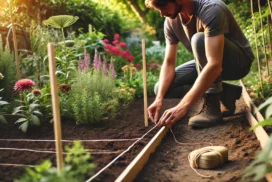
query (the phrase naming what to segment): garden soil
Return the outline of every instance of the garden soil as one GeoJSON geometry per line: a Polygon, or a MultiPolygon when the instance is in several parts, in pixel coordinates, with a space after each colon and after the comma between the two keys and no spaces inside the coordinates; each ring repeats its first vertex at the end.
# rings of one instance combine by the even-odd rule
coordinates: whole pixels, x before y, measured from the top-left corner
{"type": "MultiPolygon", "coordinates": [[[[140,182],[192,182],[241,181],[241,176],[244,170],[254,158],[255,154],[260,148],[259,144],[253,132],[248,131],[249,125],[245,115],[246,107],[241,98],[238,103],[235,115],[224,119],[224,124],[206,129],[196,130],[190,129],[187,125],[189,117],[197,113],[201,106],[200,101],[192,108],[186,117],[176,123],[172,129],[178,142],[182,142],[183,144],[176,143],[170,130],[164,138],[159,146],[135,181],[140,182]],[[210,178],[204,178],[199,176],[189,167],[188,156],[191,151],[213,144],[227,147],[229,151],[229,161],[224,164],[220,167],[212,170],[197,170],[200,174],[213,176],[210,178]]],[[[96,164],[95,173],[104,167],[126,149],[139,138],[154,127],[154,123],[149,123],[149,127],[144,127],[143,100],[137,100],[131,104],[125,109],[119,112],[115,119],[105,118],[101,124],[95,126],[81,125],[76,125],[75,122],[68,119],[62,118],[62,131],[63,145],[68,145],[72,143],[68,140],[105,140],[103,141],[86,141],[82,142],[85,148],[89,150],[92,156],[92,162],[96,164]],[[108,139],[133,139],[125,141],[114,141],[108,139]]],[[[12,181],[19,178],[25,171],[23,167],[17,166],[13,166],[13,164],[36,165],[49,158],[55,166],[55,145],[53,141],[32,141],[35,140],[53,140],[54,136],[53,125],[48,120],[44,119],[41,126],[29,128],[28,133],[22,133],[14,123],[16,119],[14,116],[7,117],[9,124],[0,128],[0,181],[12,181]],[[31,141],[23,140],[19,141],[16,139],[26,139],[31,141]]],[[[150,140],[160,128],[156,127],[145,138],[141,140],[128,152],[92,181],[106,182],[110,182],[114,181],[150,140]]],[[[178,103],[178,100],[164,100],[164,110],[178,103]]],[[[151,103],[153,99],[149,99],[149,104],[151,103]]]]}

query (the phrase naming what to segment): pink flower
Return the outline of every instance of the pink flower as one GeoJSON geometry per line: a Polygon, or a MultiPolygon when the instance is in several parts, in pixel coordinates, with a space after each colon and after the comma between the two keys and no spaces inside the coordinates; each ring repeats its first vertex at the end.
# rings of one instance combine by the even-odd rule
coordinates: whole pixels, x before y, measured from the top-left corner
{"type": "Polygon", "coordinates": [[[109,41],[108,39],[104,39],[103,41],[106,45],[107,43],[108,45],[109,41]]]}
{"type": "Polygon", "coordinates": [[[119,40],[120,36],[119,34],[115,34],[114,36],[114,40],[119,40]]]}
{"type": "Polygon", "coordinates": [[[122,48],[126,48],[126,43],[124,42],[120,42],[119,44],[122,48]]]}
{"type": "Polygon", "coordinates": [[[35,87],[35,82],[30,79],[20,79],[22,80],[18,80],[15,84],[14,89],[16,91],[20,91],[31,90],[34,85],[35,87]]]}
{"type": "Polygon", "coordinates": [[[34,96],[37,96],[41,95],[41,94],[40,90],[36,89],[35,88],[32,92],[34,96]]]}

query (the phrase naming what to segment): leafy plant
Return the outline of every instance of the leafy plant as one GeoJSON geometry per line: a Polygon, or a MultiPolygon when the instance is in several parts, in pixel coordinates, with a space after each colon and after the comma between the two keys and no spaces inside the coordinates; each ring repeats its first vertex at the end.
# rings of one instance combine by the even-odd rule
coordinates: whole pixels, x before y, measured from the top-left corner
{"type": "MultiPolygon", "coordinates": [[[[0,109],[0,121],[0,125],[5,124],[7,124],[7,122],[5,118],[2,114],[3,114],[0,109]]],[[[2,98],[0,95],[0,107],[1,109],[1,106],[6,105],[9,103],[7,102],[2,100],[2,98]]],[[[0,81],[1,79],[1,75],[2,75],[0,72],[0,81]]],[[[4,91],[2,90],[4,89],[0,89],[0,92],[4,91]]]]}
{"type": "Polygon", "coordinates": [[[18,92],[22,94],[21,96],[22,100],[19,100],[20,106],[16,107],[13,112],[12,114],[16,114],[20,116],[20,118],[14,123],[18,123],[20,124],[19,129],[20,129],[24,132],[26,132],[29,126],[34,125],[40,125],[40,120],[38,116],[40,116],[43,114],[39,111],[38,106],[39,108],[38,100],[34,98],[36,97],[33,92],[29,93],[27,92],[32,89],[32,88],[35,84],[32,80],[28,79],[23,79],[18,81],[17,81],[14,87],[15,91],[20,91],[18,92]]]}
{"type": "Polygon", "coordinates": [[[52,162],[48,160],[45,161],[33,169],[29,168],[26,168],[26,173],[19,179],[14,181],[17,182],[84,182],[86,177],[87,176],[92,174],[95,167],[94,163],[90,163],[91,157],[91,156],[84,148],[82,144],[78,141],[74,141],[73,146],[69,147],[70,146],[65,146],[65,148],[68,153],[66,157],[65,158],[65,162],[64,166],[59,173],[56,167],[52,167],[52,162]]]}
{"type": "Polygon", "coordinates": [[[264,178],[266,174],[272,172],[272,168],[271,164],[272,158],[272,151],[271,153],[272,147],[272,135],[271,135],[265,146],[262,151],[261,151],[257,154],[256,158],[245,170],[242,178],[253,177],[253,181],[259,181],[264,178]]]}
{"type": "Polygon", "coordinates": [[[71,92],[69,96],[69,102],[72,107],[73,112],[78,123],[96,123],[102,120],[103,116],[107,113],[106,106],[108,100],[111,99],[112,92],[115,88],[114,81],[110,75],[104,75],[102,71],[98,70],[94,70],[90,72],[82,71],[78,71],[74,79],[74,82],[71,87],[71,92]]]}
{"type": "Polygon", "coordinates": [[[0,35],[0,73],[4,75],[5,77],[2,79],[0,79],[0,88],[2,88],[4,89],[2,93],[2,94],[6,100],[11,97],[12,87],[16,80],[16,67],[13,54],[11,52],[8,46],[8,43],[5,47],[2,47],[3,43],[2,42],[2,38],[0,35]]]}
{"type": "Polygon", "coordinates": [[[65,15],[58,15],[56,16],[52,16],[46,20],[43,21],[43,23],[47,26],[52,26],[50,27],[61,29],[64,43],[65,41],[64,28],[65,28],[75,23],[78,19],[78,17],[77,16],[65,15]]]}

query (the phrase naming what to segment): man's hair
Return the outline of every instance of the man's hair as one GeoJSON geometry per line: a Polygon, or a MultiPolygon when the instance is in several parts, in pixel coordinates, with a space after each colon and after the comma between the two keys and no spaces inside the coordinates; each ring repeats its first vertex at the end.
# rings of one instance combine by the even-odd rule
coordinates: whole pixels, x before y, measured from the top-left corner
{"type": "Polygon", "coordinates": [[[146,7],[151,8],[156,8],[154,7],[160,8],[165,6],[166,5],[170,2],[176,2],[176,0],[145,0],[145,3],[146,7]]]}

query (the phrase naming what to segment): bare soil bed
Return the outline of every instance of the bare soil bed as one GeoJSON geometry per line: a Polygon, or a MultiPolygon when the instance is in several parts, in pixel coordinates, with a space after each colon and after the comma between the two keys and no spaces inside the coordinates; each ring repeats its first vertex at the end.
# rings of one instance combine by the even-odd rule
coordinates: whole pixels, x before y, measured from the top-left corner
{"type": "MultiPolygon", "coordinates": [[[[166,136],[141,173],[140,173],[135,181],[143,182],[144,181],[156,182],[167,181],[171,182],[182,181],[186,182],[211,181],[240,181],[242,172],[250,163],[254,158],[256,151],[260,150],[259,144],[253,132],[248,131],[249,125],[245,115],[245,105],[242,99],[238,102],[238,106],[235,116],[224,118],[225,124],[206,129],[198,130],[193,130],[188,128],[187,123],[190,116],[198,112],[201,103],[192,108],[188,115],[174,125],[173,130],[178,141],[190,144],[179,145],[174,141],[172,133],[169,131],[166,136]],[[226,146],[229,150],[229,162],[214,170],[198,170],[201,174],[214,176],[212,178],[206,179],[199,176],[191,169],[187,158],[189,153],[193,150],[210,145],[209,144],[226,146]]],[[[85,148],[91,150],[93,161],[97,166],[94,172],[97,172],[130,146],[136,139],[140,137],[152,128],[155,124],[150,123],[148,128],[144,128],[143,105],[143,100],[137,100],[128,107],[120,112],[116,119],[105,119],[101,125],[93,126],[75,125],[75,123],[66,119],[62,119],[62,134],[63,140],[90,140],[113,139],[135,139],[127,141],[111,141],[83,142],[85,148]]],[[[55,151],[55,146],[54,142],[46,141],[35,142],[31,141],[23,141],[5,140],[9,139],[53,140],[53,125],[48,122],[43,122],[42,126],[31,128],[25,135],[14,125],[15,117],[8,117],[9,125],[0,129],[0,177],[0,181],[11,181],[19,177],[24,171],[23,167],[5,166],[1,164],[13,164],[36,165],[46,159],[50,159],[55,164],[55,153],[47,153],[13,150],[13,148],[20,149],[25,149],[55,151]]],[[[117,178],[126,167],[136,156],[155,134],[160,128],[156,128],[155,130],[133,147],[130,151],[120,158],[109,168],[96,178],[94,181],[112,182],[117,178]]],[[[165,100],[164,109],[175,105],[179,100],[165,100]]],[[[69,142],[63,142],[63,146],[69,144],[69,142]]]]}
{"type": "MultiPolygon", "coordinates": [[[[246,107],[243,99],[238,100],[236,112],[233,116],[224,118],[224,124],[205,129],[198,130],[190,129],[187,125],[189,118],[196,113],[197,113],[201,106],[201,103],[194,107],[187,116],[173,126],[172,130],[178,142],[185,143],[181,145],[174,141],[173,134],[169,131],[155,153],[151,155],[149,162],[146,165],[135,181],[138,182],[169,182],[167,181],[176,182],[231,182],[242,181],[241,174],[254,158],[257,151],[260,150],[260,146],[255,134],[251,131],[249,131],[249,124],[246,117],[246,107]],[[201,174],[207,176],[211,176],[211,178],[204,178],[195,173],[189,165],[188,156],[191,151],[211,145],[218,146],[224,146],[228,148],[229,160],[221,166],[215,169],[207,170],[198,169],[197,171],[201,174]]],[[[249,178],[244,181],[251,181],[249,178]]]]}

